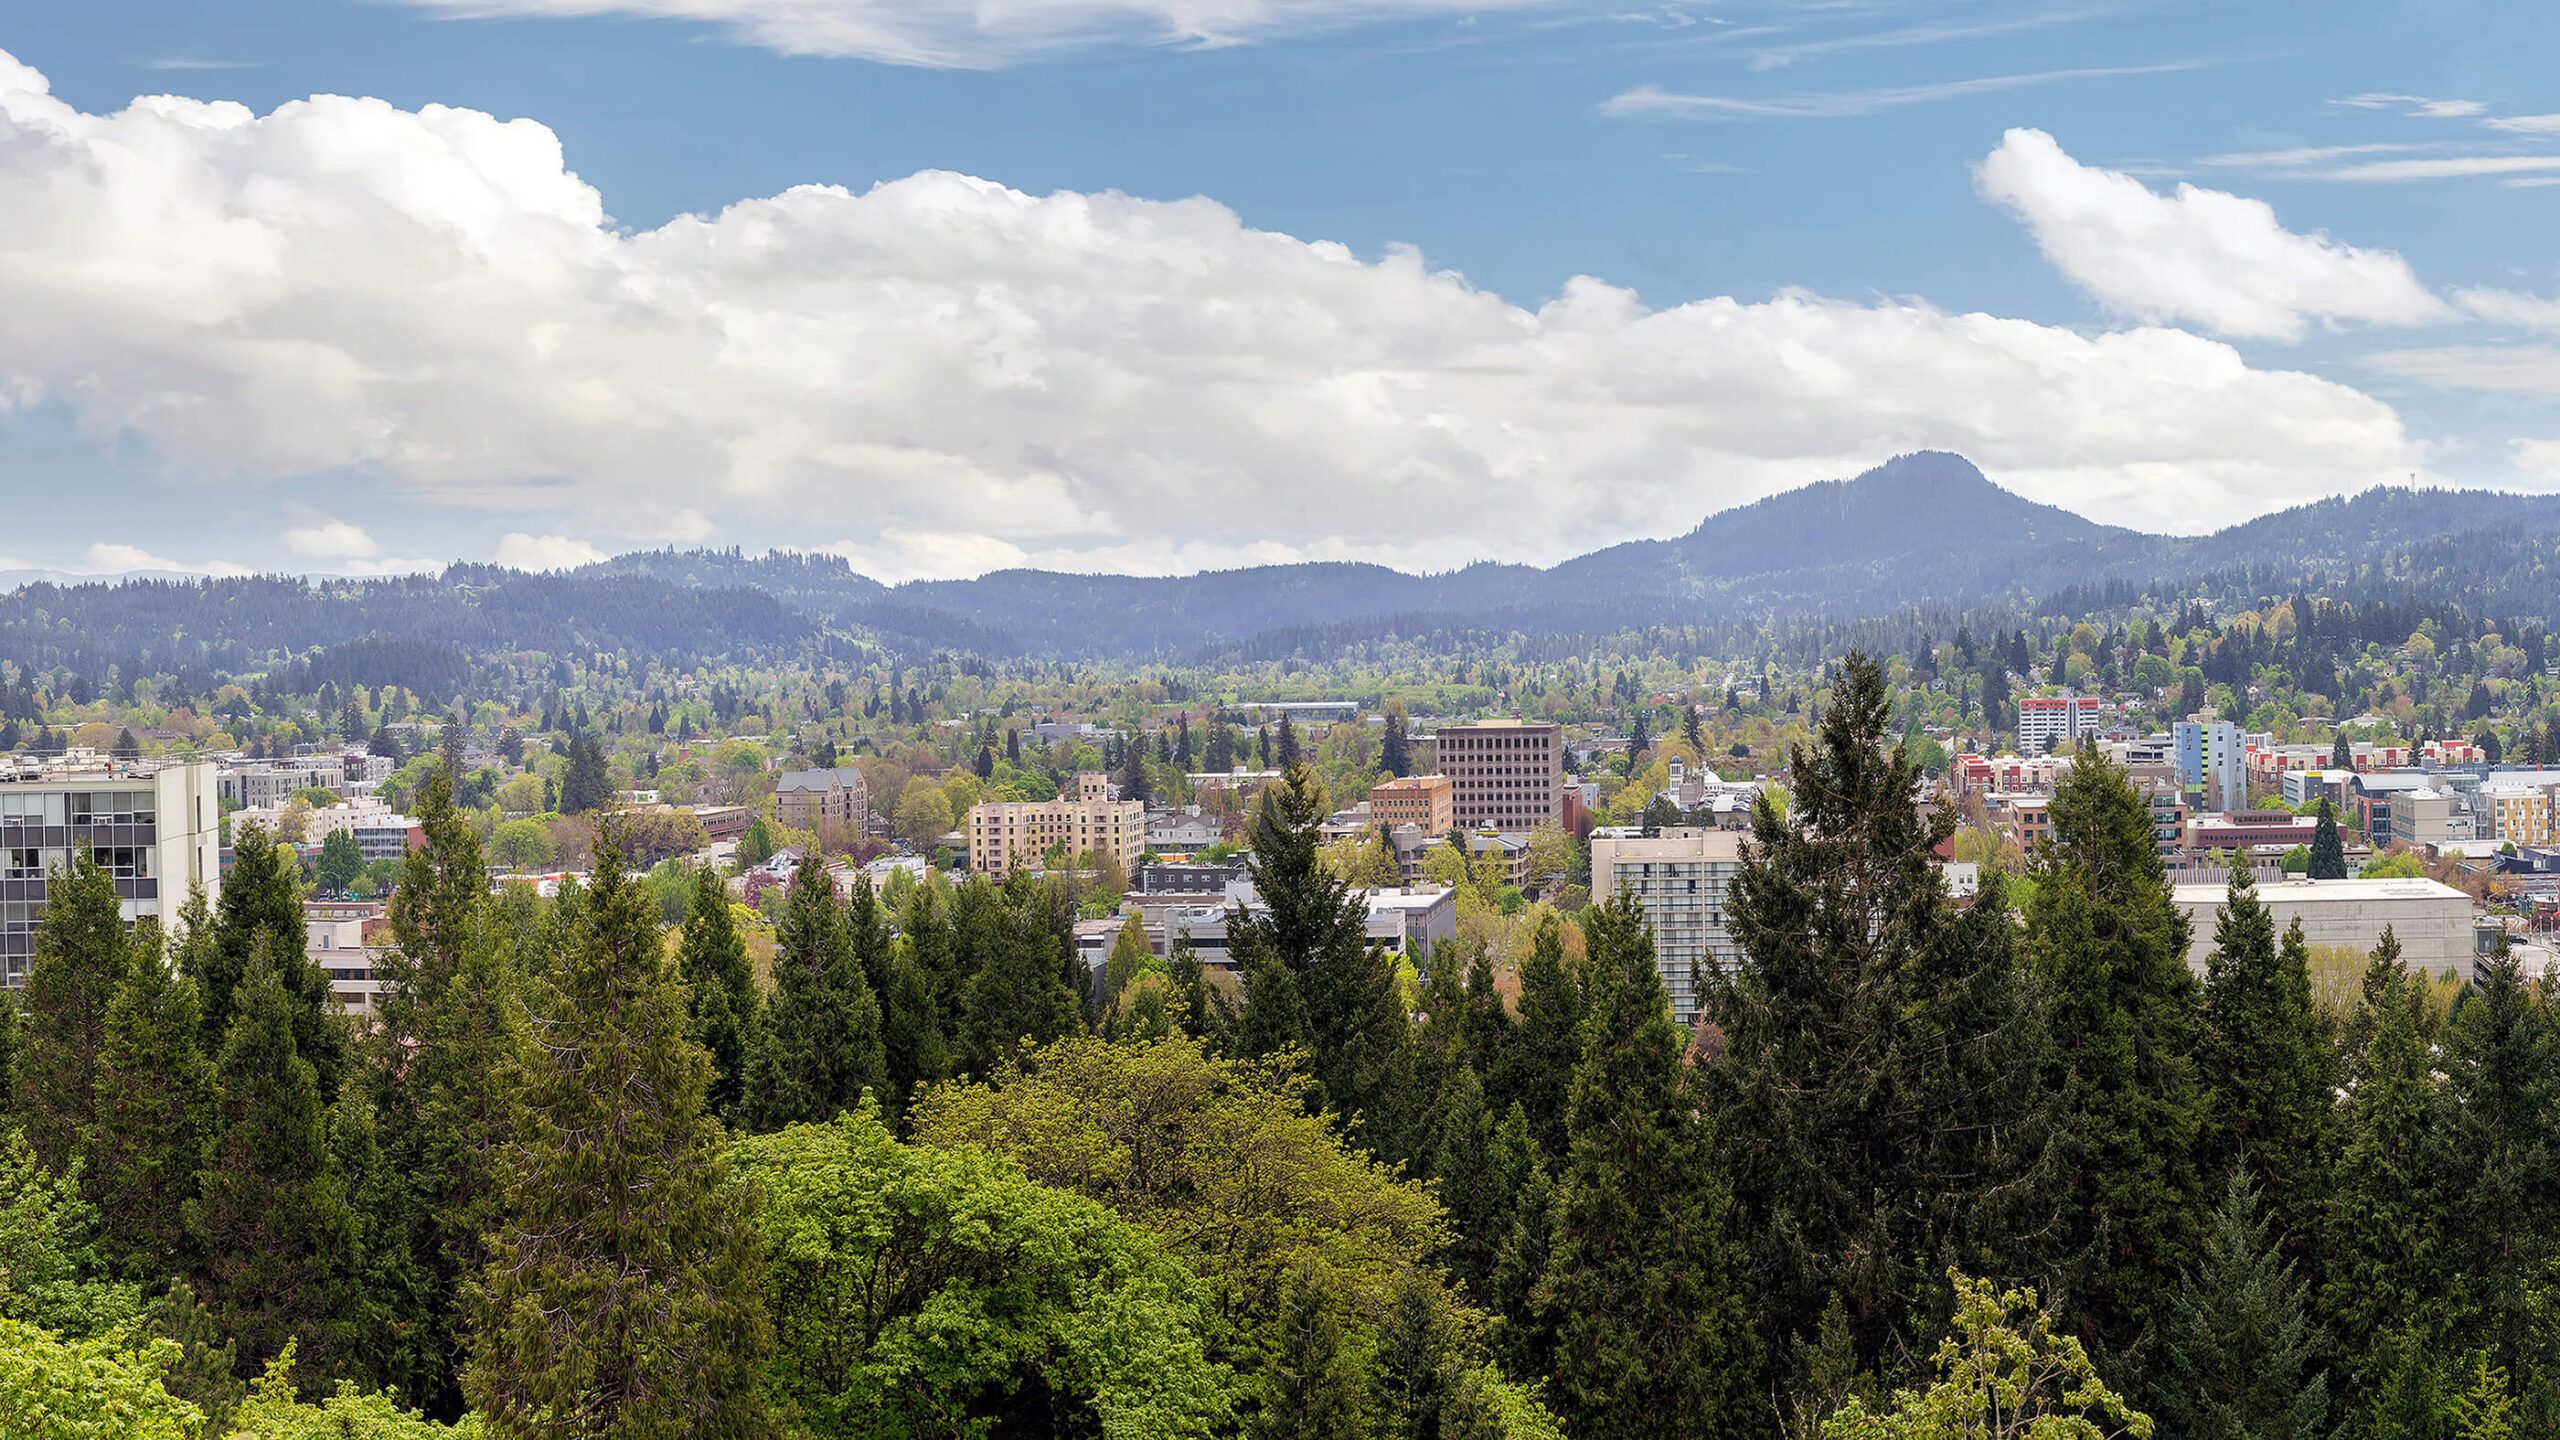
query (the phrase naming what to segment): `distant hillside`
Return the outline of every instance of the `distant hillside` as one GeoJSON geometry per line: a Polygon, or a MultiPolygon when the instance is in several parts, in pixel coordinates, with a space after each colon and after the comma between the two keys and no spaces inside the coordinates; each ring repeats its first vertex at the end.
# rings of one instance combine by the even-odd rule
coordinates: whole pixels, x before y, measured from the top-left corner
{"type": "Polygon", "coordinates": [[[2006,492],[1960,456],[1926,451],[1709,516],[1681,537],[1619,544],[1545,569],[1488,563],[1434,576],[1338,562],[1142,578],[1009,569],[968,580],[882,585],[832,556],[665,550],[636,553],[557,575],[457,564],[442,575],[311,582],[285,577],[63,583],[46,577],[0,596],[0,660],[85,673],[249,674],[294,658],[392,680],[413,671],[446,691],[455,664],[523,652],[620,651],[662,660],[811,656],[856,643],[1003,658],[1210,660],[1225,654],[1272,658],[1388,638],[1442,645],[1520,637],[1543,646],[1635,628],[1689,627],[1701,646],[1885,619],[2045,613],[2038,607],[2115,605],[2136,594],[2244,596],[2309,588],[2355,601],[2453,601],[2476,613],[2560,621],[2560,497],[2389,488],[2297,507],[2201,537],[2162,537],[2106,525],[2006,492]]]}

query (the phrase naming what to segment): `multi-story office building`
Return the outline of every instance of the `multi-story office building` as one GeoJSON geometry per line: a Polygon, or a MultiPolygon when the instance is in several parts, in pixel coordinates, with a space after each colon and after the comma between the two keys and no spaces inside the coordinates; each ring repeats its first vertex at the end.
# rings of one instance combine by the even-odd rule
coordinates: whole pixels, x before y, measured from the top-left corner
{"type": "Polygon", "coordinates": [[[1712,971],[1729,972],[1739,961],[1739,951],[1726,923],[1727,889],[1739,870],[1744,836],[1736,831],[1681,827],[1648,836],[1627,826],[1594,830],[1591,842],[1593,893],[1596,900],[1626,892],[1641,905],[1654,941],[1656,963],[1669,992],[1675,1018],[1684,1025],[1694,1022],[1700,999],[1696,982],[1712,971]]]}
{"type": "Polygon", "coordinates": [[[1373,787],[1369,794],[1369,820],[1372,825],[1391,829],[1409,825],[1431,834],[1445,834],[1456,825],[1454,782],[1442,775],[1418,775],[1392,779],[1373,787]]]}
{"type": "Polygon", "coordinates": [[[1437,731],[1438,772],[1451,782],[1454,824],[1459,828],[1526,832],[1561,818],[1563,783],[1561,726],[1552,724],[1494,720],[1448,725],[1437,731]]]}
{"type": "Polygon", "coordinates": [[[2174,761],[2181,787],[2198,798],[2201,810],[2234,811],[2250,808],[2246,782],[2246,749],[2241,731],[2236,725],[2224,720],[2191,720],[2179,722],[2173,727],[2174,761]]]}
{"type": "Polygon", "coordinates": [[[776,787],[777,816],[789,827],[815,830],[822,822],[861,826],[867,821],[869,806],[866,779],[860,770],[851,766],[826,769],[784,771],[776,787]]]}
{"type": "Polygon", "coordinates": [[[1077,798],[1038,802],[987,802],[972,808],[968,818],[969,864],[974,871],[999,878],[1018,868],[1039,866],[1052,851],[1063,848],[1071,864],[1089,851],[1108,855],[1126,874],[1134,869],[1145,848],[1145,816],[1142,802],[1110,800],[1107,777],[1097,772],[1081,772],[1076,776],[1077,798]]]}
{"type": "Polygon", "coordinates": [[[2017,740],[2020,753],[2027,756],[2045,755],[2064,742],[2075,743],[2098,734],[2100,703],[2096,696],[2031,696],[2018,700],[2017,740]]]}
{"type": "Polygon", "coordinates": [[[192,885],[201,882],[210,896],[219,890],[219,801],[214,766],[201,763],[152,767],[109,763],[94,769],[59,767],[0,771],[0,982],[12,987],[23,984],[52,873],[85,850],[112,874],[125,920],[173,917],[192,885]]]}

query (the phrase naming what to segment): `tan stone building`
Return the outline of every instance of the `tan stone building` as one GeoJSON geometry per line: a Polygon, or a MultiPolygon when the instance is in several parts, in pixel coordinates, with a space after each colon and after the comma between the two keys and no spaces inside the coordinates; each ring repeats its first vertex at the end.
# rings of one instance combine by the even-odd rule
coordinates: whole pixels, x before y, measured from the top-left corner
{"type": "Polygon", "coordinates": [[[1370,818],[1372,825],[1392,829],[1410,824],[1430,834],[1444,834],[1455,826],[1454,783],[1445,776],[1434,774],[1397,778],[1378,785],[1369,792],[1370,818]]]}
{"type": "Polygon", "coordinates": [[[1527,832],[1561,817],[1563,789],[1563,747],[1559,725],[1507,720],[1492,720],[1445,726],[1437,732],[1438,771],[1453,784],[1453,822],[1460,828],[1527,832]]]}
{"type": "Polygon", "coordinates": [[[968,818],[969,863],[972,871],[1000,878],[1019,868],[1037,868],[1052,850],[1063,846],[1071,860],[1091,851],[1111,856],[1125,874],[1133,871],[1145,848],[1144,805],[1136,800],[1110,800],[1106,775],[1083,771],[1076,776],[1076,798],[1039,802],[986,802],[973,807],[968,818]]]}
{"type": "Polygon", "coordinates": [[[786,771],[779,779],[776,792],[777,814],[785,825],[801,829],[815,829],[822,821],[864,826],[869,814],[867,782],[859,768],[840,768],[786,771]]]}

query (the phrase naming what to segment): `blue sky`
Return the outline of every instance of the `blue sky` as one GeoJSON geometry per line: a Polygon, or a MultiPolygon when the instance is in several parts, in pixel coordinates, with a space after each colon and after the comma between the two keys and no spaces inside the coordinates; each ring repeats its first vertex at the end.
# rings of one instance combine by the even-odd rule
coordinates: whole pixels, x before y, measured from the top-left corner
{"type": "Polygon", "coordinates": [[[2560,254],[2560,29],[2529,3],[1725,3],[1660,7],[1325,0],[377,0],[19,6],[0,26],[20,76],[0,107],[0,563],[108,570],[145,562],[353,571],[456,558],[550,563],[664,542],[831,548],[887,579],[1022,563],[1158,571],[1308,556],[1441,567],[1483,555],[1545,562],[1929,443],[1965,450],[2012,488],[2115,522],[2189,530],[2384,480],[2560,486],[2560,254]]]}

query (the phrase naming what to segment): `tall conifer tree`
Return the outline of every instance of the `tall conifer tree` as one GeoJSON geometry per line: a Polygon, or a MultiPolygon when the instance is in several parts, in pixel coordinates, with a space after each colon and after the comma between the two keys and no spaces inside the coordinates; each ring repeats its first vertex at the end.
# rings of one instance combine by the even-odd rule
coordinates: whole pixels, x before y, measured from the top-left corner
{"type": "Polygon", "coordinates": [[[237,1343],[243,1364],[260,1367],[294,1342],[306,1377],[345,1374],[358,1226],[326,1141],[324,1112],[314,1067],[298,1051],[294,1032],[300,1001],[289,992],[264,951],[253,952],[234,992],[233,1018],[216,1067],[218,1089],[215,1144],[188,1217],[201,1258],[200,1292],[237,1343]]]}
{"type": "Polygon", "coordinates": [[[727,887],[715,869],[704,867],[696,873],[691,905],[678,946],[678,973],[684,982],[694,1037],[710,1058],[713,1072],[707,1100],[715,1114],[733,1118],[741,1099],[747,1051],[758,1026],[760,1001],[747,949],[732,917],[727,887]]]}
{"type": "Polygon", "coordinates": [[[2209,1088],[2210,1116],[2199,1157],[2210,1173],[2243,1169],[2261,1181],[2287,1255],[2316,1279],[2317,1241],[2329,1186],[2335,1081],[2332,1040],[2312,1001],[2307,951],[2298,918],[2280,942],[2245,859],[2234,857],[2205,982],[2201,1070],[2209,1088]]]}
{"type": "Polygon", "coordinates": [[[100,1245],[123,1274],[152,1285],[185,1269],[192,1254],[185,1213],[206,1162],[214,1118],[214,1072],[199,1046],[199,1023],[192,980],[155,961],[132,965],[109,1007],[96,1088],[96,1113],[84,1145],[88,1163],[83,1180],[101,1215],[100,1245]]]}
{"type": "Polygon", "coordinates": [[[2102,1363],[2126,1382],[2140,1374],[2140,1346],[2193,1252],[2205,1212],[2196,1152],[2208,1105],[2197,1067],[2198,989],[2187,965],[2188,925],[2172,902],[2147,806],[2119,767],[2094,746],[2075,754],[2049,805],[2052,833],[2039,858],[2026,930],[2055,1038],[2046,1074],[2061,1108],[2065,1200],[2057,1260],[2079,1329],[2102,1348],[2102,1363]]]}
{"type": "Polygon", "coordinates": [[[1230,918],[1230,948],[1246,978],[1245,1031],[1257,1048],[1274,1048],[1290,1031],[1275,1019],[1274,1004],[1285,1000],[1302,1010],[1311,1072],[1326,1104],[1344,1116],[1375,1111],[1387,1100],[1407,1036],[1408,1018],[1389,961],[1367,940],[1365,907],[1320,860],[1320,830],[1326,811],[1320,779],[1301,764],[1264,789],[1253,823],[1251,872],[1265,909],[1261,914],[1236,914],[1230,918]]]}
{"type": "Polygon", "coordinates": [[[1682,1060],[1683,1042],[1670,1013],[1641,914],[1621,898],[1592,911],[1586,924],[1591,982],[1590,1044],[1573,1081],[1569,1151],[1556,1204],[1551,1249],[1537,1295],[1555,1334],[1553,1400],[1576,1440],[1653,1440],[1672,1434],[1716,1440],[1760,1434],[1755,1349],[1744,1291],[1744,1257],[1728,1232],[1732,1202],[1713,1161],[1706,1119],[1682,1060]]]}
{"type": "Polygon", "coordinates": [[[1764,800],[1729,905],[1743,957],[1736,974],[1707,995],[1726,1053],[1703,1073],[1716,1108],[1717,1141],[1754,1254],[1766,1351],[1790,1385],[1800,1364],[1785,1351],[1834,1299],[1864,1365],[1926,1350],[1914,1323],[1935,1309],[1947,1269],[2021,1274],[2053,1220],[2052,1128],[2038,1010],[2016,950],[2014,924],[1995,879],[1968,915],[1952,908],[1933,860],[1953,817],[1919,808],[1920,769],[1903,748],[1888,745],[1889,702],[1880,668],[1858,653],[1847,658],[1814,742],[1790,754],[1797,799],[1784,819],[1764,800]]]}
{"type": "Polygon", "coordinates": [[[825,1120],[856,1105],[866,1090],[883,1091],[886,1079],[880,1010],[848,933],[845,914],[822,858],[814,849],[803,855],[790,886],[774,957],[776,989],[748,1059],[743,1113],[756,1129],[771,1130],[797,1123],[825,1120]]]}
{"type": "Polygon", "coordinates": [[[2322,1302],[2332,1341],[2354,1393],[2371,1393],[2385,1386],[2397,1361],[2396,1340],[2402,1329],[2434,1330],[2443,1271],[2444,1237],[2434,1198],[2440,1101],[2423,1027],[2424,996],[2394,960],[2389,972],[2373,973],[2361,1053],[2352,1058],[2353,1085],[2341,1117],[2345,1141],[2327,1224],[2322,1302]]]}
{"type": "MultiPolygon", "coordinates": [[[[57,1173],[66,1169],[97,1122],[96,1091],[111,1002],[130,972],[145,960],[127,934],[113,877],[84,852],[53,872],[34,938],[33,958],[19,1002],[24,1023],[18,1058],[23,1130],[40,1163],[57,1173]]],[[[147,931],[148,964],[159,965],[155,930],[147,931]]]]}
{"type": "Polygon", "coordinates": [[[520,1050],[521,1121],[501,1165],[506,1208],[475,1303],[478,1325],[464,1389],[494,1436],[514,1440],[727,1440],[765,1434],[760,1365],[771,1338],[759,1288],[761,1261],[753,1221],[727,1169],[720,1128],[706,1110],[709,1061],[691,1036],[681,986],[664,963],[654,901],[630,878],[608,833],[574,940],[548,980],[533,983],[528,1001],[539,1042],[520,1050]]]}

